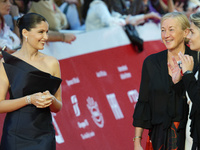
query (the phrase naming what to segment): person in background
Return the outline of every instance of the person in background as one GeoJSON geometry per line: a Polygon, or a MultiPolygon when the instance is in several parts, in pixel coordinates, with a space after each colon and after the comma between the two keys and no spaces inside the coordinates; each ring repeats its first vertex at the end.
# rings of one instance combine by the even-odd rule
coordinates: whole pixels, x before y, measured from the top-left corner
{"type": "Polygon", "coordinates": [[[67,29],[69,27],[68,20],[66,20],[66,18],[64,14],[60,11],[58,7],[54,1],[55,0],[49,0],[47,1],[41,0],[38,2],[31,2],[30,8],[28,12],[31,13],[37,13],[45,17],[49,23],[49,29],[53,31],[58,31],[63,29],[67,29]]]}
{"type": "MultiPolygon", "coordinates": [[[[20,1],[16,0],[12,0],[11,3],[12,4],[10,10],[13,13],[9,13],[13,15],[10,15],[12,16],[6,15],[6,23],[10,22],[8,23],[12,26],[9,26],[17,35],[20,39],[19,30],[17,26],[16,27],[16,22],[19,17],[22,16],[28,12],[30,5],[33,1],[36,3],[37,2],[41,0],[25,0],[20,1]],[[11,21],[10,19],[11,17],[11,21]]],[[[49,37],[47,42],[63,42],[71,44],[72,42],[76,40],[76,38],[75,34],[71,33],[66,33],[57,31],[49,30],[48,35],[49,37]]],[[[9,0],[5,0],[7,1],[9,0]]]]}
{"type": "MultiPolygon", "coordinates": [[[[157,2],[157,5],[153,4],[156,3],[152,0],[135,0],[130,4],[130,8],[129,11],[132,16],[143,14],[144,15],[144,19],[142,23],[144,23],[150,19],[154,21],[156,23],[160,21],[160,19],[156,18],[156,15],[160,16],[168,12],[172,12],[171,7],[173,7],[172,3],[168,3],[172,5],[169,5],[169,8],[166,8],[166,10],[163,9],[162,5],[160,5],[159,6],[160,2],[157,2]],[[157,6],[158,4],[158,7],[155,6],[157,6]]],[[[171,1],[173,0],[169,0],[171,1]]]]}
{"type": "Polygon", "coordinates": [[[43,49],[48,37],[49,26],[45,18],[39,14],[29,13],[18,19],[17,23],[22,39],[22,48],[11,55],[2,50],[3,58],[0,63],[0,113],[6,113],[0,146],[0,150],[4,150],[9,149],[9,150],[24,149],[28,150],[33,149],[52,150],[56,150],[55,131],[52,122],[51,112],[58,112],[62,109],[61,88],[61,78],[59,63],[57,59],[53,57],[44,54],[38,51],[43,49]],[[9,90],[10,99],[6,99],[6,96],[9,90]]]}
{"type": "Polygon", "coordinates": [[[138,101],[135,108],[133,116],[133,125],[135,128],[135,137],[133,138],[134,144],[134,150],[142,150],[141,142],[143,130],[148,128],[149,132],[149,136],[154,150],[163,149],[177,149],[184,150],[185,140],[185,131],[188,113],[188,107],[182,80],[177,79],[175,80],[173,72],[168,68],[174,67],[173,60],[174,57],[178,62],[180,60],[178,54],[180,52],[193,56],[196,67],[197,53],[191,50],[186,44],[186,39],[189,32],[190,24],[188,18],[183,13],[177,12],[172,12],[164,15],[161,20],[161,38],[167,49],[158,53],[148,56],[144,61],[142,71],[142,76],[141,81],[138,101]],[[172,63],[171,67],[167,66],[172,63]]]}
{"type": "Polygon", "coordinates": [[[125,19],[114,17],[113,17],[111,13],[112,13],[112,8],[111,1],[109,0],[90,0],[85,3],[85,7],[89,8],[85,10],[87,10],[86,20],[85,18],[85,23],[86,31],[90,31],[100,29],[106,27],[114,26],[118,25],[120,26],[124,26],[126,23],[125,19]]]}
{"type": "Polygon", "coordinates": [[[31,2],[29,11],[27,12],[32,12],[37,13],[45,17],[47,20],[49,24],[49,35],[48,42],[54,42],[59,41],[69,43],[71,44],[74,40],[75,42],[76,37],[74,34],[70,33],[66,33],[58,32],[63,29],[67,29],[68,25],[69,25],[64,14],[60,11],[58,7],[55,3],[54,0],[50,0],[46,1],[41,0],[37,2],[31,2]]]}
{"type": "MultiPolygon", "coordinates": [[[[142,13],[134,14],[133,16],[133,8],[135,8],[134,5],[138,7],[140,6],[139,3],[143,3],[142,1],[138,1],[134,0],[136,1],[126,0],[111,0],[112,2],[112,7],[114,11],[122,15],[124,19],[125,17],[127,21],[127,22],[132,25],[135,26],[135,25],[139,25],[145,23],[145,21],[149,20],[150,19],[154,19],[158,21],[161,19],[160,14],[156,12],[142,13]]],[[[140,9],[142,9],[141,7],[140,9]]]]}
{"type": "MultiPolygon", "coordinates": [[[[200,76],[199,69],[199,56],[198,59],[198,66],[195,67],[195,65],[194,58],[188,55],[184,54],[180,52],[179,55],[181,62],[182,62],[181,67],[183,74],[183,76],[180,75],[180,68],[177,67],[177,63],[175,58],[174,60],[174,64],[176,64],[176,67],[171,67],[172,72],[174,73],[174,77],[177,77],[173,80],[176,80],[176,78],[184,80],[183,81],[183,85],[187,91],[189,110],[188,120],[186,130],[186,137],[185,150],[195,150],[200,148],[200,129],[199,125],[200,123],[199,119],[200,109],[199,111],[200,103],[200,93],[199,89],[200,85],[199,80],[200,76]]],[[[199,55],[200,50],[200,46],[199,42],[200,36],[200,12],[193,14],[190,17],[191,24],[190,29],[190,34],[188,35],[189,43],[191,50],[196,51],[199,55]]]]}
{"type": "Polygon", "coordinates": [[[173,12],[175,8],[174,3],[174,1],[172,0],[166,0],[167,3],[165,4],[164,0],[150,0],[150,2],[153,7],[158,12],[162,15],[167,14],[165,13],[173,12]]]}
{"type": "Polygon", "coordinates": [[[12,53],[20,47],[21,41],[15,33],[10,30],[9,26],[7,26],[6,22],[5,24],[4,16],[8,14],[9,14],[11,6],[11,4],[9,0],[0,0],[0,48],[1,50],[4,46],[8,47],[6,48],[7,52],[12,53]]]}
{"type": "Polygon", "coordinates": [[[198,0],[159,0],[162,1],[163,8],[167,8],[167,5],[169,5],[169,3],[173,3],[173,7],[172,7],[173,9],[171,10],[180,12],[185,13],[185,15],[189,18],[191,14],[196,13],[198,11],[198,7],[194,5],[198,4],[196,5],[200,4],[198,2],[198,0]]]}
{"type": "Polygon", "coordinates": [[[84,24],[82,25],[80,20],[79,13],[77,7],[79,5],[78,0],[55,0],[55,2],[59,7],[60,10],[65,14],[66,18],[67,19],[69,24],[69,28],[67,29],[72,30],[85,30],[85,26],[84,24]]]}
{"type": "Polygon", "coordinates": [[[6,23],[11,29],[14,33],[18,35],[18,37],[20,37],[19,30],[16,24],[17,19],[23,15],[26,14],[29,7],[30,1],[40,1],[38,0],[10,0],[11,5],[10,12],[9,14],[4,16],[5,21],[6,23]]]}
{"type": "Polygon", "coordinates": [[[5,22],[15,34],[19,37],[19,31],[17,26],[16,25],[16,21],[20,16],[19,7],[15,5],[13,5],[12,1],[10,1],[11,5],[9,14],[8,14],[4,16],[5,22]]]}

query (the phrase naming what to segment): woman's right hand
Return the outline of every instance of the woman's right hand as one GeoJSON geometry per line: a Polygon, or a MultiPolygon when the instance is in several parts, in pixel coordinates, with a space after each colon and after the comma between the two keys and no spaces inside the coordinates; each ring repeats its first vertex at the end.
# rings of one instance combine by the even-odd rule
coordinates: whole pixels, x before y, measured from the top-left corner
{"type": "Polygon", "coordinates": [[[40,93],[36,93],[32,95],[30,95],[31,103],[32,104],[36,106],[38,108],[44,108],[48,107],[52,104],[53,98],[53,96],[52,95],[48,95],[44,93],[38,92],[40,93]]]}

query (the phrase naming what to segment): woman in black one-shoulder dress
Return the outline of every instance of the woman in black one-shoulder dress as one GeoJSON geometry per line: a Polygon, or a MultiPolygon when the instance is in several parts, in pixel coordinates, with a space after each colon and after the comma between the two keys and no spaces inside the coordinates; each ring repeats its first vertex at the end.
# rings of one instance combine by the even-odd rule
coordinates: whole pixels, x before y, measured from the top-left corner
{"type": "Polygon", "coordinates": [[[61,89],[60,85],[62,80],[60,78],[60,69],[58,61],[54,57],[48,56],[38,51],[44,48],[44,45],[47,40],[48,24],[45,18],[40,15],[32,13],[28,13],[18,20],[18,25],[23,43],[21,49],[11,55],[2,50],[3,58],[0,63],[0,113],[7,113],[5,118],[2,137],[1,139],[0,150],[35,150],[39,149],[44,150],[56,150],[55,131],[52,123],[51,112],[59,112],[62,106],[61,93],[61,89]],[[10,99],[6,101],[6,95],[9,90],[10,99]]]}

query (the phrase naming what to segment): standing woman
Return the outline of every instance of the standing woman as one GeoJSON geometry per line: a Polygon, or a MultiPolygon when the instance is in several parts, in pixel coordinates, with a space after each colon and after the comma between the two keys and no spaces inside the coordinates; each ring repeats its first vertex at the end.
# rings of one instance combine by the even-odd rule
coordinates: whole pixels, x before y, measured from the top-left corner
{"type": "MultiPolygon", "coordinates": [[[[180,52],[193,56],[196,63],[196,52],[189,50],[191,49],[185,45],[185,40],[189,32],[190,24],[187,18],[183,13],[177,12],[172,12],[164,15],[161,20],[161,34],[162,40],[165,45],[167,49],[158,53],[151,55],[144,60],[142,72],[142,76],[140,88],[139,98],[137,103],[135,109],[133,117],[133,124],[135,127],[134,150],[141,150],[143,149],[141,145],[142,134],[144,129],[149,129],[149,134],[152,145],[154,150],[178,149],[182,150],[184,149],[185,135],[185,128],[187,120],[188,107],[182,80],[180,82],[181,75],[178,79],[172,76],[172,71],[168,68],[168,63],[174,64],[172,58],[179,60],[178,52],[180,52]]],[[[170,66],[174,68],[174,65],[170,66]]]]}
{"type": "MultiPolygon", "coordinates": [[[[198,67],[194,67],[194,61],[192,57],[187,55],[183,55],[182,53],[179,53],[180,58],[182,62],[182,69],[183,75],[182,79],[185,87],[188,93],[190,99],[188,102],[190,110],[188,124],[187,122],[186,135],[186,145],[185,149],[191,149],[193,150],[200,149],[200,109],[199,111],[200,105],[200,90],[199,92],[200,86],[200,81],[199,64],[198,62],[198,67]],[[192,139],[190,137],[191,135],[192,139]]],[[[190,48],[195,51],[200,52],[200,44],[199,40],[200,38],[200,13],[195,13],[190,16],[191,23],[190,30],[191,31],[189,35],[188,36],[190,48]]]]}
{"type": "Polygon", "coordinates": [[[34,150],[38,149],[45,150],[56,150],[55,131],[52,123],[51,112],[59,112],[62,106],[61,95],[61,89],[60,85],[61,81],[60,76],[60,69],[58,61],[54,57],[48,56],[38,51],[43,49],[48,37],[48,28],[49,26],[45,18],[40,15],[32,13],[28,13],[18,20],[18,26],[23,43],[21,49],[11,55],[3,51],[2,50],[3,58],[0,63],[0,113],[7,113],[4,123],[3,132],[1,141],[0,150],[34,150]],[[10,99],[6,100],[6,95],[9,90],[10,95],[10,99]]]}

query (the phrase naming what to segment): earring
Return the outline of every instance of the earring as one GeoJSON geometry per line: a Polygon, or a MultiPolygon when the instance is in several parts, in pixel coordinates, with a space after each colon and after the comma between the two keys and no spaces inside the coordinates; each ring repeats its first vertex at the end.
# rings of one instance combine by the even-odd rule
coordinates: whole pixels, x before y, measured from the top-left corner
{"type": "Polygon", "coordinates": [[[27,36],[25,36],[26,41],[27,43],[27,36]]]}

